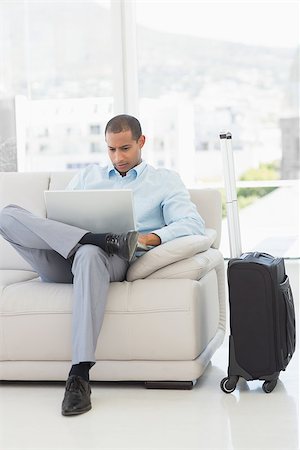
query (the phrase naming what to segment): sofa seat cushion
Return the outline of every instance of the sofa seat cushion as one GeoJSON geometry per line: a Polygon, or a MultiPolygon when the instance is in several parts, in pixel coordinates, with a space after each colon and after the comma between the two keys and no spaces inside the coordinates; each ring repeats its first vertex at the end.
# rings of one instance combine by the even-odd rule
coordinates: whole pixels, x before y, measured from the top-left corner
{"type": "Polygon", "coordinates": [[[198,253],[204,252],[210,248],[216,237],[216,231],[212,229],[206,229],[206,236],[198,235],[194,235],[182,237],[165,243],[156,247],[155,247],[138,258],[131,264],[127,272],[127,280],[132,281],[145,278],[162,268],[177,262],[191,257],[198,253]]]}
{"type": "Polygon", "coordinates": [[[4,270],[0,270],[0,288],[1,290],[7,286],[17,283],[26,281],[37,278],[38,274],[37,273],[33,271],[21,270],[14,270],[6,269],[8,270],[2,269],[4,270]]]}
{"type": "MultiPolygon", "coordinates": [[[[104,320],[100,333],[96,355],[97,360],[193,360],[199,355],[214,336],[218,328],[219,306],[216,272],[212,271],[199,282],[190,280],[164,280],[154,279],[142,281],[111,283],[106,308],[104,320]]],[[[36,279],[9,285],[3,290],[0,300],[0,318],[2,326],[2,337],[0,336],[0,355],[2,360],[44,360],[66,361],[71,360],[72,284],[46,283],[36,279]]]]}

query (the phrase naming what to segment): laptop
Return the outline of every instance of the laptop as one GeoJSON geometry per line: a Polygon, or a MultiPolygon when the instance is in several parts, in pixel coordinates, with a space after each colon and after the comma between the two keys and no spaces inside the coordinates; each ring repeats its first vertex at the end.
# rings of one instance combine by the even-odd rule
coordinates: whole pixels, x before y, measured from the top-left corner
{"type": "Polygon", "coordinates": [[[125,189],[119,190],[106,190],[74,190],[73,191],[61,190],[44,191],[47,218],[78,227],[94,233],[113,233],[120,234],[136,229],[135,223],[133,203],[133,195],[132,190],[125,189]]]}

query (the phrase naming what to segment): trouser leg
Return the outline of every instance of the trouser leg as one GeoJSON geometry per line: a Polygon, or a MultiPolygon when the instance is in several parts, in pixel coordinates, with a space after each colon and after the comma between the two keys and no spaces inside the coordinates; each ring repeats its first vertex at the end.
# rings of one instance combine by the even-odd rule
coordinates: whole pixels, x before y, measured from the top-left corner
{"type": "MultiPolygon", "coordinates": [[[[57,248],[61,239],[61,234],[66,235],[66,229],[60,227],[60,223],[52,221],[50,233],[47,219],[39,218],[28,211],[15,205],[9,205],[0,211],[0,233],[14,248],[31,266],[39,275],[43,281],[48,282],[72,283],[73,279],[73,275],[71,270],[72,262],[70,259],[66,258],[53,249],[47,241],[51,242],[56,240],[56,246],[57,248]],[[57,236],[54,236],[53,227],[54,225],[57,236]],[[50,235],[50,239],[46,238],[48,231],[50,235]]],[[[64,246],[63,252],[72,254],[78,246],[76,247],[78,237],[86,232],[82,230],[77,231],[71,230],[73,237],[64,246]]]]}
{"type": "Polygon", "coordinates": [[[44,250],[54,250],[64,258],[68,258],[76,251],[78,242],[88,231],[60,222],[40,217],[33,214],[20,206],[14,205],[8,205],[0,211],[0,231],[4,238],[10,242],[26,248],[44,250]]]}
{"type": "Polygon", "coordinates": [[[88,361],[95,362],[95,352],[99,335],[103,321],[109,285],[110,281],[123,281],[129,264],[115,255],[109,256],[99,247],[92,245],[83,245],[77,251],[75,255],[72,270],[74,277],[74,292],[72,333],[73,339],[72,364],[77,364],[83,361],[88,361]]]}

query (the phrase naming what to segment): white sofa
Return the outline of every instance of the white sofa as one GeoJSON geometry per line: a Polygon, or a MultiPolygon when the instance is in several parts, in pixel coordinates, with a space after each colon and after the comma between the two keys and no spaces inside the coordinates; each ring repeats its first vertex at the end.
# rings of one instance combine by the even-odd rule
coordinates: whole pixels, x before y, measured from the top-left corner
{"type": "MultiPolygon", "coordinates": [[[[195,189],[190,191],[192,200],[205,220],[208,229],[206,237],[190,236],[171,241],[152,250],[131,264],[126,281],[111,283],[104,321],[99,338],[96,355],[97,361],[91,372],[91,380],[119,381],[123,380],[144,381],[148,387],[173,387],[190,388],[201,375],[216,350],[223,341],[225,328],[224,281],[224,267],[222,255],[218,249],[221,229],[221,199],[218,191],[211,189],[195,189]]],[[[71,363],[71,331],[72,285],[41,282],[37,275],[9,244],[0,237],[0,380],[65,380],[71,363]]],[[[0,173],[0,209],[11,203],[18,204],[41,216],[45,216],[43,191],[49,189],[63,189],[75,172],[56,172],[52,173],[0,173]]]]}

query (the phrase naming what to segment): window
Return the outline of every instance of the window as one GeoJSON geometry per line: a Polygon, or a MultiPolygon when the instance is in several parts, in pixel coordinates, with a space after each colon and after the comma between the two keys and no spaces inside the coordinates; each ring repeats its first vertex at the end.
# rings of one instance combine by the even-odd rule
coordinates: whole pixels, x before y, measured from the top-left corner
{"type": "Polygon", "coordinates": [[[101,148],[99,143],[97,142],[91,142],[90,145],[90,152],[93,153],[100,153],[101,148]]]}
{"type": "Polygon", "coordinates": [[[39,152],[42,152],[40,153],[47,151],[48,150],[48,146],[44,144],[40,145],[39,146],[39,152]]]}
{"type": "MultiPolygon", "coordinates": [[[[112,64],[111,59],[112,49],[110,36],[110,19],[111,13],[109,0],[93,0],[71,2],[66,0],[60,1],[12,1],[0,3],[0,93],[4,93],[4,98],[16,99],[16,118],[14,108],[9,116],[5,103],[0,97],[0,124],[9,119],[11,130],[17,129],[18,157],[18,170],[41,170],[45,167],[49,170],[61,170],[65,168],[62,155],[82,153],[87,160],[91,158],[89,150],[89,134],[96,134],[100,136],[103,124],[111,117],[113,98],[112,64]],[[35,157],[39,148],[39,158],[35,157]]],[[[0,134],[3,145],[8,145],[0,125],[0,134]]]]}
{"type": "Polygon", "coordinates": [[[80,162],[78,163],[66,163],[66,169],[77,169],[75,170],[81,169],[86,167],[91,163],[87,162],[80,162]]]}
{"type": "Polygon", "coordinates": [[[101,132],[101,126],[98,124],[94,125],[90,125],[90,134],[95,135],[99,135],[101,132]]]}
{"type": "MultiPolygon", "coordinates": [[[[151,135],[151,144],[144,152],[153,164],[170,167],[169,162],[175,160],[175,167],[187,185],[211,185],[223,187],[223,167],[218,134],[223,130],[232,132],[236,174],[240,187],[239,194],[244,250],[261,249],[277,252],[285,256],[299,256],[299,242],[297,238],[299,226],[299,197],[298,188],[292,180],[299,177],[299,74],[296,68],[299,64],[298,32],[299,28],[299,4],[295,2],[272,1],[264,2],[232,2],[224,0],[215,2],[201,1],[149,1],[137,2],[137,28],[140,111],[145,130],[151,135]],[[161,141],[165,142],[165,149],[158,161],[154,158],[161,141]],[[263,189],[253,184],[266,183],[263,189]],[[245,188],[250,183],[254,186],[245,188]]],[[[228,257],[227,233],[223,231],[222,249],[228,257]]]]}

